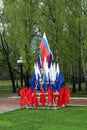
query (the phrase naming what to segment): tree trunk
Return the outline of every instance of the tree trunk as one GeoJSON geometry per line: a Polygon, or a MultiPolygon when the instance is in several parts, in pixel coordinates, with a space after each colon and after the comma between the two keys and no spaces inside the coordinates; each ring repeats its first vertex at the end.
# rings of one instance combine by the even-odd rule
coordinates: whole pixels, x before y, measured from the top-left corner
{"type": "Polygon", "coordinates": [[[82,61],[81,57],[82,43],[82,38],[81,25],[82,24],[81,21],[81,12],[82,14],[81,9],[81,1],[82,0],[78,1],[78,20],[79,18],[78,24],[79,28],[78,26],[79,30],[79,40],[78,38],[79,44],[79,81],[78,79],[79,83],[78,81],[79,85],[78,83],[79,87],[78,85],[78,90],[81,91],[81,81],[82,77],[81,68],[81,59],[82,61]]]}
{"type": "Polygon", "coordinates": [[[15,82],[15,78],[14,74],[12,70],[11,64],[10,64],[9,60],[7,60],[8,64],[8,66],[10,74],[12,85],[13,89],[13,93],[16,93],[16,89],[15,82]]]}
{"type": "Polygon", "coordinates": [[[76,93],[76,80],[75,69],[73,63],[72,64],[72,86],[73,84],[72,91],[74,93],[76,93]]]}
{"type": "Polygon", "coordinates": [[[29,86],[29,84],[28,79],[29,81],[28,77],[28,73],[26,71],[24,79],[25,83],[25,86],[29,86]]]}
{"type": "Polygon", "coordinates": [[[81,91],[81,81],[82,77],[81,74],[82,76],[81,67],[81,59],[79,59],[79,73],[78,86],[78,91],[81,91]]]}
{"type": "Polygon", "coordinates": [[[72,86],[73,84],[72,91],[74,93],[76,93],[76,80],[74,74],[72,77],[72,86]]]}

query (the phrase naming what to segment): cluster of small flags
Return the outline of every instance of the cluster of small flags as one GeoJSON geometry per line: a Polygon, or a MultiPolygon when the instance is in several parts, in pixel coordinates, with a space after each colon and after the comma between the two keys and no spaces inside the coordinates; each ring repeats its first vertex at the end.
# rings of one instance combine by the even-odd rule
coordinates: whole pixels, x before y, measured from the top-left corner
{"type": "Polygon", "coordinates": [[[35,85],[33,88],[34,88],[36,85],[38,90],[40,90],[41,87],[43,87],[45,91],[46,92],[48,88],[49,85],[54,91],[60,91],[61,88],[64,84],[64,76],[61,74],[60,73],[59,64],[54,62],[53,64],[53,55],[50,49],[46,36],[46,34],[44,33],[39,47],[42,53],[42,54],[41,56],[39,52],[38,57],[38,62],[34,64],[34,68],[35,74],[33,74],[31,79],[34,79],[35,85]]]}
{"type": "Polygon", "coordinates": [[[40,89],[43,85],[45,92],[47,89],[49,85],[52,89],[53,88],[54,91],[61,91],[59,90],[63,87],[64,83],[64,77],[60,72],[59,68],[59,64],[57,63],[56,65],[55,63],[51,64],[51,66],[52,67],[48,68],[48,65],[46,61],[44,68],[45,69],[39,69],[37,62],[34,66],[35,72],[36,73],[32,75],[32,79],[34,79],[35,85],[36,87],[37,85],[37,89],[40,90],[40,89]]]}
{"type": "Polygon", "coordinates": [[[42,55],[38,54],[38,59],[37,63],[34,64],[34,72],[31,76],[29,80],[29,86],[25,87],[27,88],[21,87],[19,94],[21,98],[20,99],[20,106],[25,106],[23,105],[30,106],[34,106],[38,107],[39,106],[39,102],[41,103],[43,107],[44,107],[47,102],[48,106],[50,104],[52,104],[52,107],[55,103],[56,105],[56,97],[58,98],[57,105],[60,107],[62,107],[62,105],[66,105],[69,102],[70,94],[69,88],[66,86],[64,86],[64,76],[60,73],[59,64],[54,62],[53,64],[53,55],[50,49],[45,33],[44,34],[39,47],[42,52],[42,55]],[[40,98],[38,101],[37,94],[37,90],[40,94],[40,98]],[[46,100],[46,92],[48,96],[48,100],[46,100]]]}
{"type": "Polygon", "coordinates": [[[37,93],[36,89],[34,89],[33,93],[31,87],[28,87],[24,88],[26,87],[21,87],[20,92],[19,90],[20,100],[20,107],[27,107],[25,108],[33,107],[37,107],[41,106],[44,107],[48,105],[49,106],[55,106],[62,107],[69,103],[70,93],[69,88],[66,86],[65,86],[61,89],[59,93],[54,93],[53,89],[49,88],[51,87],[49,86],[46,94],[43,87],[42,87],[40,92],[38,96],[37,93]]]}

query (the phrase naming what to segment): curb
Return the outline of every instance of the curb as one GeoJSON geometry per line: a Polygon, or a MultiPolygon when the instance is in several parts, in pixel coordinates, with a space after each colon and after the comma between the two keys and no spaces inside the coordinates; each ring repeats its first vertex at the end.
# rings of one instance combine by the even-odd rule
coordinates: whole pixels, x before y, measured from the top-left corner
{"type": "Polygon", "coordinates": [[[87,107],[87,105],[83,105],[75,104],[67,104],[66,106],[78,107],[87,107]]]}
{"type": "Polygon", "coordinates": [[[0,111],[0,114],[7,113],[5,112],[10,112],[16,110],[21,109],[20,106],[15,107],[11,108],[10,108],[0,111]]]}
{"type": "Polygon", "coordinates": [[[70,99],[79,100],[87,100],[87,98],[85,97],[70,97],[70,99]]]}

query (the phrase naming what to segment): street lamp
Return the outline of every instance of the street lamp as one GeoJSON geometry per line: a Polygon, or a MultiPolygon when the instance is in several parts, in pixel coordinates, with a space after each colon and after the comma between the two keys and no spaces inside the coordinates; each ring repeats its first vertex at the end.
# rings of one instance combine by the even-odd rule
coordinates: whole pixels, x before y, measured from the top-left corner
{"type": "Polygon", "coordinates": [[[21,68],[21,88],[23,85],[23,58],[21,56],[18,61],[17,59],[17,63],[20,64],[21,68]]]}

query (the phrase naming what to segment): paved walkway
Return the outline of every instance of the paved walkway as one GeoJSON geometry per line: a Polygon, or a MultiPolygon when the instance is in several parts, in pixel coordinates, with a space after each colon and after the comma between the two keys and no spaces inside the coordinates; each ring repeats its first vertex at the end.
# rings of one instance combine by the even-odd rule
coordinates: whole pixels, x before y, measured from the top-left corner
{"type": "Polygon", "coordinates": [[[0,99],[0,114],[5,112],[12,111],[18,109],[20,109],[19,101],[19,99],[20,101],[19,96],[15,95],[8,95],[6,96],[1,96],[0,99]]]}
{"type": "MultiPolygon", "coordinates": [[[[0,97],[0,114],[5,112],[12,111],[17,109],[21,109],[20,108],[19,102],[20,98],[18,95],[6,95],[8,96],[4,96],[0,97]]],[[[70,103],[67,105],[72,106],[87,106],[87,98],[80,98],[82,97],[78,98],[74,97],[76,98],[70,98],[70,103]]]]}
{"type": "Polygon", "coordinates": [[[87,98],[79,97],[73,97],[69,99],[71,100],[70,101],[69,105],[72,106],[87,106],[87,98]]]}

